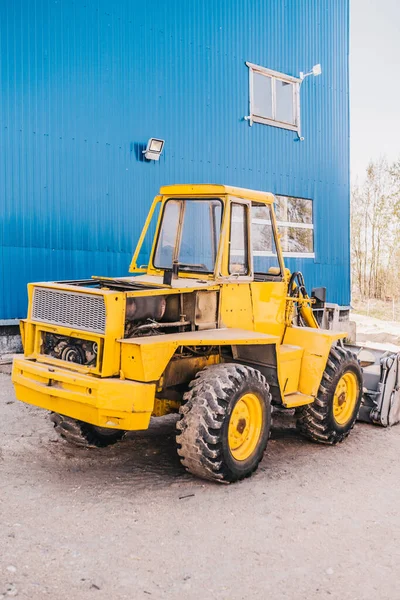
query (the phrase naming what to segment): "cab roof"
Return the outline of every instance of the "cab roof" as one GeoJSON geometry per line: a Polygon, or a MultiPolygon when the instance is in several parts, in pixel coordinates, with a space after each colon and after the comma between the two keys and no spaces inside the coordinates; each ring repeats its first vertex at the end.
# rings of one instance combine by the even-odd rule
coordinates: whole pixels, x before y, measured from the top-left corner
{"type": "Polygon", "coordinates": [[[273,203],[275,199],[273,194],[269,192],[265,192],[237,187],[215,184],[177,184],[175,185],[162,186],[160,189],[160,195],[167,196],[212,196],[229,195],[244,199],[258,201],[266,203],[273,203]]]}

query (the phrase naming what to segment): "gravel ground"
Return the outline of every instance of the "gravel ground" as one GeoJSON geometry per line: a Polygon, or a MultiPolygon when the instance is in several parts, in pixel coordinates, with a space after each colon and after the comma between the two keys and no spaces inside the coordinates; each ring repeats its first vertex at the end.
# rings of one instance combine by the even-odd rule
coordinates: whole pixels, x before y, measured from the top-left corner
{"type": "Polygon", "coordinates": [[[397,584],[400,555],[399,483],[400,479],[400,426],[389,431],[360,423],[346,442],[334,448],[315,445],[299,438],[289,425],[275,429],[259,471],[248,481],[226,487],[197,480],[182,470],[175,454],[171,419],[112,448],[97,450],[76,449],[57,439],[44,411],[16,402],[9,376],[0,374],[0,597],[61,600],[179,599],[192,600],[306,599],[379,600],[400,598],[397,584]]]}

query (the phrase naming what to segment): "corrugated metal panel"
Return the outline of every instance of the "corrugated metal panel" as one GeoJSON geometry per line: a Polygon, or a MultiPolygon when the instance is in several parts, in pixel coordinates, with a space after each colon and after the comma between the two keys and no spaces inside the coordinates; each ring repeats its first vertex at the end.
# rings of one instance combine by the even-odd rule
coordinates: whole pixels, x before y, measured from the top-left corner
{"type": "Polygon", "coordinates": [[[0,315],[2,319],[26,315],[26,282],[103,275],[124,275],[150,203],[161,184],[192,182],[225,183],[314,199],[316,260],[289,260],[289,267],[303,270],[309,285],[327,285],[329,300],[349,304],[349,158],[348,77],[348,0],[212,0],[192,1],[87,0],[83,3],[70,0],[20,0],[0,3],[0,133],[1,269],[0,315]],[[324,75],[306,80],[302,92],[303,143],[291,132],[262,125],[249,126],[243,117],[248,114],[248,71],[245,60],[294,75],[321,62],[324,75]],[[166,139],[165,152],[159,163],[145,163],[140,152],[151,135],[166,139]]]}

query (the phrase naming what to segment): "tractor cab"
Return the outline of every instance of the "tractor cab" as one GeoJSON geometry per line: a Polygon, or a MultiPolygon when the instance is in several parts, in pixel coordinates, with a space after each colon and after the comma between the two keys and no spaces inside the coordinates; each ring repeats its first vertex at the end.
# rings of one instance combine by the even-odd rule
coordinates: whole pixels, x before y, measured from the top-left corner
{"type": "Polygon", "coordinates": [[[271,193],[220,185],[175,185],[162,187],[159,195],[154,200],[131,263],[130,271],[138,275],[134,279],[136,283],[159,285],[177,288],[184,286],[217,286],[220,300],[219,327],[233,327],[237,325],[238,312],[242,328],[279,336],[282,342],[287,324],[296,319],[300,323],[314,328],[318,328],[300,272],[292,275],[285,267],[274,210],[275,196],[271,193]],[[138,258],[144,255],[149,256],[148,264],[142,265],[138,258]]]}
{"type": "Polygon", "coordinates": [[[285,271],[273,207],[275,199],[273,194],[219,185],[176,185],[160,188],[161,195],[155,198],[129,270],[136,273],[141,272],[151,276],[162,276],[165,283],[177,278],[194,278],[198,280],[233,281],[283,281],[285,271]],[[148,265],[138,267],[138,258],[142,252],[145,239],[150,232],[153,242],[148,265]]]}

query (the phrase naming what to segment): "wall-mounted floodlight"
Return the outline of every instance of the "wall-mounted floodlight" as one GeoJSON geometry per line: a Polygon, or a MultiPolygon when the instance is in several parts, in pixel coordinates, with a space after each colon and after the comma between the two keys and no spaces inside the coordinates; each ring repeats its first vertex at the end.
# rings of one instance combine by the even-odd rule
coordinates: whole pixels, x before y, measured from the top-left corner
{"type": "Polygon", "coordinates": [[[301,72],[300,73],[300,78],[302,81],[307,77],[311,75],[316,76],[321,75],[322,71],[321,65],[319,64],[317,64],[313,66],[311,71],[307,73],[301,72]]]}
{"type": "Polygon", "coordinates": [[[312,71],[313,75],[316,76],[320,75],[322,73],[322,69],[320,64],[318,64],[313,66],[312,71]]]}
{"type": "Polygon", "coordinates": [[[155,138],[150,138],[147,144],[146,149],[142,151],[142,152],[147,160],[159,160],[160,156],[162,153],[164,145],[164,140],[155,138]]]}

